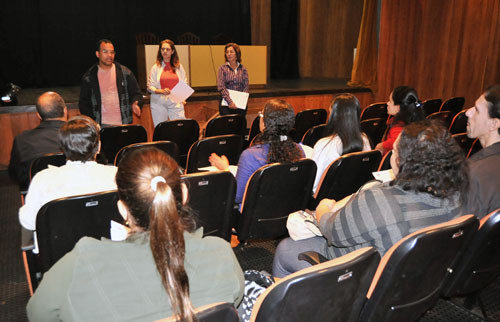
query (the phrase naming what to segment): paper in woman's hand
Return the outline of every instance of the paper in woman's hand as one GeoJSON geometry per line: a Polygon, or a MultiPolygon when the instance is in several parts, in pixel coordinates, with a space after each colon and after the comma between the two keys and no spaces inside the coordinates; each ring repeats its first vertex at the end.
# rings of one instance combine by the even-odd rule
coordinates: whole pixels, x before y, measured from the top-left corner
{"type": "MultiPolygon", "coordinates": [[[[238,109],[246,109],[249,96],[249,93],[232,90],[228,89],[229,95],[231,99],[238,109]]],[[[228,106],[228,102],[223,99],[221,105],[224,106],[228,106]]]]}
{"type": "Polygon", "coordinates": [[[184,82],[179,80],[179,82],[172,88],[169,96],[168,96],[170,100],[178,104],[183,102],[194,93],[194,91],[189,85],[184,82]]]}

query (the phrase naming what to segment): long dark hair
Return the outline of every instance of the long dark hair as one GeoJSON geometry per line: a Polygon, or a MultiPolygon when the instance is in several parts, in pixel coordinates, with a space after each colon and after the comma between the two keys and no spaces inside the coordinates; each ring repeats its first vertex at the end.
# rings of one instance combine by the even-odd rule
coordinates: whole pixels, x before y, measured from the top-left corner
{"type": "Polygon", "coordinates": [[[293,128],[295,120],[294,110],[285,100],[273,99],[266,103],[264,108],[263,119],[265,128],[259,137],[256,138],[256,143],[261,144],[269,143],[270,146],[267,158],[268,163],[279,162],[292,162],[302,158],[302,153],[297,145],[288,135],[288,134],[293,128]]]}
{"type": "Polygon", "coordinates": [[[159,48],[158,48],[156,64],[161,67],[161,62],[163,61],[163,57],[161,53],[161,49],[163,44],[167,43],[170,45],[172,52],[170,59],[170,64],[172,68],[178,68],[180,64],[179,59],[175,45],[173,41],[169,39],[164,39],[166,40],[162,40],[159,44],[159,48]]]}
{"type": "Polygon", "coordinates": [[[359,101],[353,94],[344,93],[335,97],[331,105],[329,119],[325,131],[326,136],[330,136],[330,141],[336,136],[338,135],[342,143],[343,150],[342,155],[353,152],[358,152],[363,150],[363,142],[362,133],[360,127],[360,117],[361,109],[359,101]]]}
{"type": "Polygon", "coordinates": [[[422,109],[422,104],[419,100],[418,95],[415,89],[411,87],[407,86],[399,86],[394,89],[392,93],[392,97],[394,104],[400,106],[400,110],[394,117],[394,123],[403,123],[407,125],[413,122],[419,121],[425,119],[424,113],[422,109]]]}
{"type": "Polygon", "coordinates": [[[399,164],[399,172],[392,183],[400,186],[405,190],[430,193],[440,198],[452,198],[458,193],[461,201],[465,200],[465,196],[468,186],[467,167],[464,154],[462,150],[446,128],[436,121],[425,120],[412,123],[406,126],[401,134],[396,148],[399,164]]]}
{"type": "Polygon", "coordinates": [[[119,198],[127,207],[131,215],[134,226],[139,230],[150,232],[150,245],[157,269],[160,274],[163,285],[170,299],[173,312],[179,315],[182,321],[191,321],[195,320],[194,310],[189,297],[189,282],[184,266],[185,251],[184,230],[191,231],[196,227],[193,220],[183,206],[183,200],[179,169],[177,164],[170,156],[155,148],[144,148],[127,153],[120,162],[116,177],[119,198]]]}

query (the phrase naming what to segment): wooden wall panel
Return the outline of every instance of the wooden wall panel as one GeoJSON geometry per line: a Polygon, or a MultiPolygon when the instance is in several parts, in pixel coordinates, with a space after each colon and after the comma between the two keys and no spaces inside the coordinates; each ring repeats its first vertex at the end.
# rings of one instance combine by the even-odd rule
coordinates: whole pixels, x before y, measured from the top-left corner
{"type": "Polygon", "coordinates": [[[465,96],[467,106],[471,106],[487,85],[500,82],[500,2],[496,0],[444,0],[440,1],[424,0],[402,0],[400,1],[382,1],[378,66],[378,90],[376,94],[376,100],[386,100],[394,87],[400,85],[409,85],[415,87],[421,99],[438,98],[445,100],[453,96],[465,96]]]}
{"type": "Polygon", "coordinates": [[[299,0],[299,70],[301,77],[349,78],[350,78],[353,64],[353,50],[356,46],[361,22],[363,6],[363,0],[299,0]]]}

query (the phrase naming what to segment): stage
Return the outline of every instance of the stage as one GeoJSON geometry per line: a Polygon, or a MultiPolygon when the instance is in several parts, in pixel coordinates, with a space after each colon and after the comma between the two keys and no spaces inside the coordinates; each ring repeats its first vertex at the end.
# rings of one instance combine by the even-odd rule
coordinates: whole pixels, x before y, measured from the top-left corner
{"type": "MultiPolygon", "coordinates": [[[[347,79],[288,79],[284,80],[270,80],[265,87],[250,88],[250,96],[247,109],[247,121],[248,127],[267,101],[272,98],[279,98],[285,100],[292,105],[296,113],[302,110],[316,108],[328,108],[334,96],[340,93],[347,92],[355,94],[363,107],[373,103],[373,95],[370,89],[347,86],[347,79]]],[[[11,148],[14,137],[24,131],[36,127],[39,123],[36,113],[36,101],[38,96],[47,91],[54,91],[60,94],[65,101],[68,108],[69,117],[79,114],[78,103],[80,89],[78,85],[69,87],[37,88],[22,89],[18,94],[18,106],[0,106],[0,129],[3,139],[0,148],[0,170],[6,169],[9,161],[11,148]]],[[[213,88],[195,89],[195,93],[188,99],[185,108],[186,117],[197,120],[203,130],[207,121],[217,113],[220,99],[220,94],[214,86],[213,88]]],[[[134,124],[142,124],[148,132],[148,140],[152,140],[152,135],[154,130],[149,107],[149,97],[148,93],[142,93],[146,96],[141,118],[134,117],[134,124]]]]}

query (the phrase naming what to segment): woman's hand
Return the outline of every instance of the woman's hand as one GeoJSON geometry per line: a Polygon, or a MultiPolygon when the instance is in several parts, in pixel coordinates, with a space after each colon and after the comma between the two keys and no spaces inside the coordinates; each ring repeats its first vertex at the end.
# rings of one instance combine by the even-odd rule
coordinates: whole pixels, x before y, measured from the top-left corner
{"type": "Polygon", "coordinates": [[[156,92],[157,94],[164,95],[170,95],[170,89],[166,88],[164,89],[157,89],[156,92]]]}
{"type": "Polygon", "coordinates": [[[321,200],[316,209],[316,218],[318,222],[319,223],[322,216],[327,213],[332,211],[334,206],[335,206],[336,201],[332,199],[328,199],[326,198],[322,200],[321,200]]]}
{"type": "Polygon", "coordinates": [[[384,149],[383,146],[382,142],[381,142],[377,144],[375,148],[375,150],[379,150],[379,151],[383,152],[384,149]]]}
{"type": "Polygon", "coordinates": [[[237,107],[234,102],[230,102],[232,103],[228,105],[230,106],[228,106],[229,108],[236,109],[237,107]]]}
{"type": "Polygon", "coordinates": [[[219,156],[215,153],[212,153],[209,158],[209,160],[210,164],[220,170],[221,170],[225,171],[229,169],[229,162],[226,156],[225,155],[219,156]]]}

